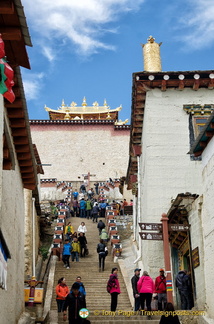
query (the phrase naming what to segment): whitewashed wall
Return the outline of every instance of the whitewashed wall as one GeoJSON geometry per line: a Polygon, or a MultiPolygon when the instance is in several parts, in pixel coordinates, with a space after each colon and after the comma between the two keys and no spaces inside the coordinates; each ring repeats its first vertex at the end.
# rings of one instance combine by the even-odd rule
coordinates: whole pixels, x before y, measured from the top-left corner
{"type": "Polygon", "coordinates": [[[188,218],[191,225],[190,229],[191,243],[192,250],[198,247],[199,251],[199,262],[200,262],[199,266],[194,269],[196,288],[196,302],[195,306],[199,308],[197,309],[203,310],[207,307],[205,306],[206,302],[206,290],[204,262],[204,246],[203,223],[203,217],[202,213],[203,199],[203,195],[197,198],[190,207],[189,214],[188,218]]]}
{"type": "Polygon", "coordinates": [[[23,288],[24,282],[24,266],[25,262],[24,257],[24,222],[25,220],[24,205],[23,186],[16,160],[16,167],[14,171],[3,171],[3,180],[2,184],[3,189],[2,194],[2,206],[0,218],[0,226],[4,236],[6,243],[11,254],[11,259],[8,259],[7,291],[2,289],[0,292],[1,318],[2,323],[9,323],[13,324],[17,323],[17,320],[24,309],[24,292],[23,288]]]}
{"type": "Polygon", "coordinates": [[[27,189],[24,189],[24,193],[25,213],[25,238],[24,242],[25,260],[25,280],[29,279],[29,275],[31,278],[33,274],[32,264],[33,254],[33,228],[34,226],[35,236],[35,260],[37,260],[40,241],[39,230],[39,218],[37,214],[34,202],[32,202],[32,191],[27,189]],[[33,225],[33,213],[32,208],[34,208],[35,217],[35,221],[33,225]]]}
{"type": "Polygon", "coordinates": [[[206,299],[206,303],[207,311],[209,318],[214,318],[214,306],[212,296],[213,298],[213,287],[212,283],[214,279],[214,266],[213,268],[214,260],[214,210],[213,206],[214,196],[214,143],[214,137],[213,137],[204,151],[202,155],[203,171],[203,183],[202,181],[203,189],[203,194],[202,217],[203,234],[204,244],[204,271],[205,279],[206,299]]]}
{"type": "MultiPolygon", "coordinates": [[[[171,89],[164,92],[156,89],[147,92],[144,119],[144,123],[142,141],[142,152],[141,164],[142,182],[141,213],[143,222],[160,222],[162,212],[167,212],[171,204],[171,199],[173,199],[180,193],[184,193],[188,192],[202,194],[201,179],[201,162],[197,161],[190,161],[190,156],[187,154],[190,148],[189,143],[189,116],[183,109],[183,104],[201,104],[214,103],[214,98],[213,91],[202,89],[195,91],[190,89],[186,89],[179,91],[171,89]]],[[[158,268],[163,265],[163,243],[156,241],[142,241],[142,248],[143,262],[146,270],[150,272],[153,277],[157,276],[158,268]]]]}
{"type": "Polygon", "coordinates": [[[40,178],[57,178],[58,181],[78,181],[83,178],[81,174],[85,174],[89,173],[97,175],[90,180],[95,181],[102,181],[109,178],[118,178],[126,175],[128,165],[129,149],[129,130],[115,130],[113,125],[47,125],[31,125],[32,138],[37,147],[41,160],[43,164],[48,163],[52,166],[43,166],[45,174],[40,178]]]}

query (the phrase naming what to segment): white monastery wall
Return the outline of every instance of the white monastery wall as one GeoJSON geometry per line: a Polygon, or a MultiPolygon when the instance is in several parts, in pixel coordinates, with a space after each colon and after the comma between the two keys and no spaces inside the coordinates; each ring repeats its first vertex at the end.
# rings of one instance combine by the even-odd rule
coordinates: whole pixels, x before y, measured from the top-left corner
{"type": "Polygon", "coordinates": [[[67,195],[67,191],[62,192],[61,188],[59,189],[58,189],[55,187],[41,187],[41,200],[52,200],[52,201],[65,199],[67,195]]]}
{"type": "Polygon", "coordinates": [[[7,290],[1,290],[0,294],[1,316],[2,323],[16,323],[24,308],[24,263],[24,220],[25,222],[24,204],[23,187],[17,162],[16,160],[16,166],[15,170],[3,171],[3,186],[4,190],[2,192],[2,205],[0,223],[0,227],[3,233],[7,245],[11,255],[11,259],[8,259],[7,266],[7,290]],[[19,297],[17,298],[11,298],[11,294],[19,297]]]}
{"type": "Polygon", "coordinates": [[[43,166],[45,174],[40,178],[57,178],[57,181],[64,181],[68,180],[77,181],[83,179],[82,174],[90,173],[96,175],[91,181],[102,181],[110,178],[118,178],[126,175],[128,164],[129,142],[129,130],[114,130],[114,125],[49,125],[31,125],[32,138],[37,147],[41,160],[43,164],[48,163],[53,166],[43,166]]]}
{"type": "Polygon", "coordinates": [[[205,309],[205,305],[206,301],[205,299],[206,293],[205,294],[206,288],[205,284],[204,261],[204,243],[202,223],[202,208],[203,196],[199,196],[193,203],[190,208],[189,213],[188,220],[191,225],[190,229],[191,243],[192,250],[198,247],[199,251],[199,260],[200,264],[194,269],[196,288],[196,305],[200,310],[205,309]]]}
{"type": "MultiPolygon", "coordinates": [[[[201,162],[197,161],[191,161],[188,152],[190,148],[189,139],[189,116],[183,109],[183,104],[201,104],[214,103],[213,93],[209,90],[201,89],[197,91],[187,89],[180,91],[171,89],[164,92],[156,89],[147,92],[146,102],[144,116],[144,123],[142,141],[142,165],[141,169],[142,175],[142,190],[141,213],[143,222],[160,222],[162,212],[167,212],[171,204],[171,199],[176,198],[177,194],[188,192],[201,194],[202,190],[201,185],[201,162]]],[[[162,242],[150,241],[143,241],[143,253],[146,270],[150,271],[148,265],[154,264],[155,270],[155,275],[157,275],[157,269],[162,262],[163,258],[162,250],[163,246],[162,242]]]]}
{"type": "Polygon", "coordinates": [[[33,274],[32,264],[33,254],[33,228],[34,226],[35,234],[35,251],[36,261],[37,259],[40,240],[39,233],[39,218],[36,211],[35,205],[32,201],[32,191],[27,189],[24,189],[24,193],[25,213],[25,239],[24,243],[25,259],[25,280],[29,279],[29,277],[31,278],[33,274]],[[33,211],[32,209],[34,205],[35,221],[33,225],[33,211]]]}
{"type": "Polygon", "coordinates": [[[213,268],[214,260],[214,216],[213,207],[214,189],[214,185],[213,181],[214,177],[214,138],[213,136],[208,145],[205,149],[202,155],[203,171],[203,194],[202,217],[203,230],[204,244],[204,272],[205,278],[206,300],[206,304],[208,316],[213,319],[214,317],[214,305],[212,299],[213,293],[213,289],[212,284],[214,276],[214,266],[213,268]]]}

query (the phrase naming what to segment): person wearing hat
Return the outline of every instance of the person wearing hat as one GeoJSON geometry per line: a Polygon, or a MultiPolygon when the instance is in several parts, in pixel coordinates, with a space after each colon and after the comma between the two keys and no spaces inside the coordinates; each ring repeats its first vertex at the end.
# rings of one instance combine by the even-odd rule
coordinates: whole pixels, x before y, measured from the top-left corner
{"type": "Polygon", "coordinates": [[[134,275],[131,279],[132,288],[133,290],[133,294],[135,302],[134,307],[134,311],[138,311],[140,308],[140,295],[137,289],[137,283],[140,277],[140,273],[141,269],[137,268],[134,271],[134,275]]]}
{"type": "Polygon", "coordinates": [[[166,285],[166,278],[164,274],[164,269],[160,268],[162,269],[159,270],[160,274],[157,278],[156,276],[155,285],[155,293],[157,293],[158,301],[158,310],[162,311],[163,309],[164,311],[167,303],[166,285]]]}

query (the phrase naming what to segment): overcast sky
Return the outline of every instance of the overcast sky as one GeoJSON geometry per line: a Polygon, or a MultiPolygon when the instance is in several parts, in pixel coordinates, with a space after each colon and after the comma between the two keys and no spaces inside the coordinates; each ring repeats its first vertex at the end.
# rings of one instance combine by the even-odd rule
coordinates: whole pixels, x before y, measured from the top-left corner
{"type": "Polygon", "coordinates": [[[214,0],[97,0],[22,0],[33,47],[27,48],[30,60],[31,70],[22,69],[23,78],[30,119],[48,119],[48,114],[44,109],[44,105],[56,110],[61,104],[63,98],[67,106],[73,101],[81,106],[84,95],[88,105],[92,105],[95,100],[102,106],[105,98],[112,110],[121,105],[123,108],[118,117],[123,120],[130,117],[131,105],[132,73],[143,71],[143,60],[141,43],[147,43],[147,39],[151,34],[158,42],[164,42],[161,46],[162,67],[163,71],[209,70],[214,69],[213,59],[214,47],[214,0]]]}

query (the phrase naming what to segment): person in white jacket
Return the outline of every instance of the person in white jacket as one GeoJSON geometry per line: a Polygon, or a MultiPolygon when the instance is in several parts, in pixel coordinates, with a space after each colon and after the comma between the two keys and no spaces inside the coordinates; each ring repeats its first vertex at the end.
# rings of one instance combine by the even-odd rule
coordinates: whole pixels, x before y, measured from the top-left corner
{"type": "Polygon", "coordinates": [[[80,233],[80,232],[85,233],[87,232],[87,229],[84,222],[80,222],[82,223],[80,224],[77,231],[80,233]]]}

